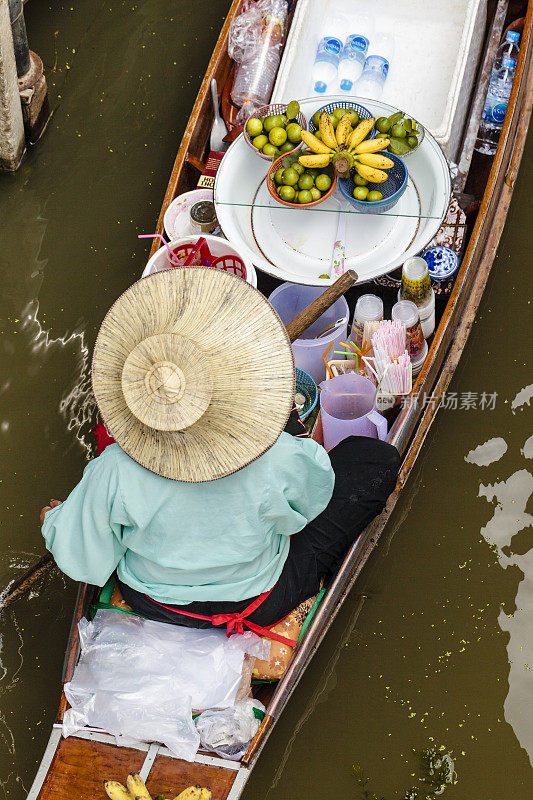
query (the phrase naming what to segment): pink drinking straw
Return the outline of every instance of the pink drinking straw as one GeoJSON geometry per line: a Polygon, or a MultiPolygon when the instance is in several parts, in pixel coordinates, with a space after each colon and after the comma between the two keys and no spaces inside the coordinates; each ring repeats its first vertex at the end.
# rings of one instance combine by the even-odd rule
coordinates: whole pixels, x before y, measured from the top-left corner
{"type": "Polygon", "coordinates": [[[162,235],[157,233],[151,234],[138,235],[138,238],[159,238],[168,250],[170,259],[172,263],[176,266],[181,267],[182,263],[178,259],[176,255],[162,235]]]}

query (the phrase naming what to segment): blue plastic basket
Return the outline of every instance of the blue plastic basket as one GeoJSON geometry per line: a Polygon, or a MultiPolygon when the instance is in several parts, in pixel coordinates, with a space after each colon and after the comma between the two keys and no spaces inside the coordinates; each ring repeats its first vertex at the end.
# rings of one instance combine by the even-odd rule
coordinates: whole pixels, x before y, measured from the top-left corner
{"type": "Polygon", "coordinates": [[[316,383],[310,375],[304,371],[296,367],[296,392],[302,394],[305,398],[305,403],[303,408],[299,413],[300,417],[302,420],[306,418],[316,406],[318,399],[318,391],[316,383]]]}
{"type": "MultiPolygon", "coordinates": [[[[346,109],[353,108],[358,113],[360,120],[373,118],[373,113],[365,107],[357,103],[346,100],[341,100],[330,103],[318,109],[319,112],[326,111],[329,115],[337,108],[341,107],[346,109]]],[[[317,129],[310,119],[309,124],[309,129],[313,134],[317,129]]],[[[367,137],[373,138],[375,129],[374,127],[367,137]]]]}
{"type": "Polygon", "coordinates": [[[378,184],[369,182],[367,186],[369,191],[376,190],[383,194],[383,200],[372,202],[364,200],[358,200],[353,197],[355,168],[350,171],[350,178],[339,180],[339,186],[344,197],[349,201],[351,205],[359,211],[366,214],[382,214],[394,207],[406,189],[408,174],[407,169],[402,159],[395,155],[387,152],[385,156],[394,161],[394,166],[387,170],[388,177],[386,181],[378,184]]]}

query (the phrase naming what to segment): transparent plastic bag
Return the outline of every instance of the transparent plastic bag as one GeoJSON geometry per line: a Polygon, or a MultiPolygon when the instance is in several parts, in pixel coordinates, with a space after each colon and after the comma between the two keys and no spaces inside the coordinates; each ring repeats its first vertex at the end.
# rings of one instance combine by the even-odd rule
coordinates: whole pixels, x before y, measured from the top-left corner
{"type": "Polygon", "coordinates": [[[64,688],[71,707],[65,714],[63,732],[66,737],[85,725],[101,728],[116,736],[125,736],[135,740],[163,742],[177,757],[192,760],[198,748],[199,736],[192,720],[193,710],[232,706],[242,694],[243,677],[249,689],[249,671],[245,658],[246,653],[262,659],[265,642],[252,633],[227,637],[223,631],[193,629],[143,619],[132,615],[99,610],[92,623],[84,619],[79,624],[81,655],[72,679],[64,688]]]}
{"type": "Polygon", "coordinates": [[[231,95],[233,103],[242,107],[237,119],[239,123],[244,123],[255,109],[267,103],[271,94],[280,60],[282,46],[286,30],[286,23],[288,11],[286,0],[259,0],[234,19],[230,29],[228,49],[229,54],[238,63],[231,95]]]}
{"type": "Polygon", "coordinates": [[[258,709],[264,713],[266,708],[260,701],[249,698],[230,708],[222,710],[206,710],[196,720],[196,727],[199,733],[202,747],[229,760],[238,760],[243,756],[260,725],[260,720],[256,715],[254,709],[258,709]]]}
{"type": "Polygon", "coordinates": [[[263,17],[259,4],[250,0],[244,3],[240,14],[236,16],[231,24],[228,37],[228,54],[235,62],[240,63],[253,56],[255,52],[259,49],[261,42],[263,27],[262,21],[263,17]]]}

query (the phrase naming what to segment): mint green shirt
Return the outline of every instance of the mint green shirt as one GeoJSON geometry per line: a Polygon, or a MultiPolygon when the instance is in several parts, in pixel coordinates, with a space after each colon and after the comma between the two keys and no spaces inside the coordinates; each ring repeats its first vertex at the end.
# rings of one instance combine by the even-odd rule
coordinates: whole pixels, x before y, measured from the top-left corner
{"type": "Polygon", "coordinates": [[[275,445],[260,458],[235,474],[207,483],[185,483],[163,478],[140,466],[115,444],[108,446],[102,454],[87,465],[81,480],[62,505],[47,512],[42,530],[46,543],[61,570],[75,580],[103,586],[115,569],[124,583],[162,603],[183,605],[193,601],[235,601],[248,599],[272,588],[278,580],[289,551],[290,536],[299,532],[325,508],[332,496],[334,475],[327,452],[311,439],[297,439],[283,432],[275,445]]]}

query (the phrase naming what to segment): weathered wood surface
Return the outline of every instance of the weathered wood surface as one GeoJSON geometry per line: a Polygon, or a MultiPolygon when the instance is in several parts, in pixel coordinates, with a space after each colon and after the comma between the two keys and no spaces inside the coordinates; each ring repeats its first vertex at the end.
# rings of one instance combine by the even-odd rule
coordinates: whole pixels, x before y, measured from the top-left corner
{"type": "Polygon", "coordinates": [[[332,305],[352,286],[356,283],[358,277],[355,271],[348,270],[330,286],[315,300],[294,318],[286,327],[290,341],[293,342],[308,328],[332,305]]]}
{"type": "Polygon", "coordinates": [[[107,779],[117,780],[124,784],[128,772],[140,770],[144,761],[146,753],[138,750],[73,738],[60,740],[53,762],[38,796],[38,800],[96,800],[106,797],[103,787],[103,781],[107,779]]]}
{"type": "Polygon", "coordinates": [[[158,755],[153,765],[146,783],[149,791],[153,798],[162,793],[167,798],[174,798],[184,789],[192,785],[200,785],[211,789],[212,795],[212,800],[226,800],[237,775],[236,771],[228,769],[195,763],[184,762],[164,755],[158,755]]]}

